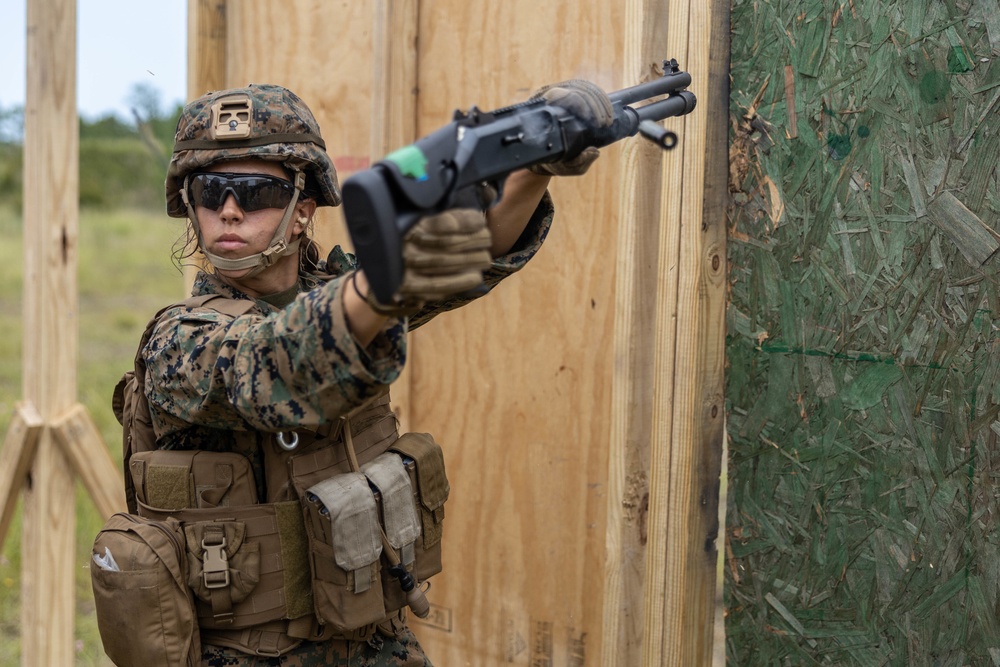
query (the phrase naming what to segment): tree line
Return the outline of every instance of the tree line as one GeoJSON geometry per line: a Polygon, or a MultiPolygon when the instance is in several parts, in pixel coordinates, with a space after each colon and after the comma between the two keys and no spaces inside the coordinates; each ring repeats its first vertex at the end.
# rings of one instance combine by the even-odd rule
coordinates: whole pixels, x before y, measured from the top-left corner
{"type": "MultiPolygon", "coordinates": [[[[161,211],[165,209],[164,182],[177,119],[182,109],[180,102],[166,109],[161,102],[157,90],[143,84],[137,84],[132,90],[128,100],[132,118],[127,120],[111,113],[96,119],[79,118],[79,199],[81,207],[106,208],[131,207],[161,211]]],[[[23,155],[24,109],[18,105],[6,108],[0,107],[0,201],[20,212],[23,200],[23,155]]]]}

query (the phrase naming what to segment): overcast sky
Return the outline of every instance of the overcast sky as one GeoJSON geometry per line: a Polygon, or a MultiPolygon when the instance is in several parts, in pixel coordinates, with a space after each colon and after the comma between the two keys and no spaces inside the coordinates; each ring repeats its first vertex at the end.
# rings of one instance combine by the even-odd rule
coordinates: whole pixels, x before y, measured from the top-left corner
{"type": "MultiPolygon", "coordinates": [[[[161,101],[167,109],[186,98],[186,0],[77,0],[77,88],[78,108],[84,117],[92,120],[112,112],[127,120],[131,119],[128,102],[133,85],[141,83],[153,86],[160,94],[161,101]]],[[[0,109],[24,104],[26,80],[26,3],[31,0],[0,0],[0,93],[0,109]]]]}

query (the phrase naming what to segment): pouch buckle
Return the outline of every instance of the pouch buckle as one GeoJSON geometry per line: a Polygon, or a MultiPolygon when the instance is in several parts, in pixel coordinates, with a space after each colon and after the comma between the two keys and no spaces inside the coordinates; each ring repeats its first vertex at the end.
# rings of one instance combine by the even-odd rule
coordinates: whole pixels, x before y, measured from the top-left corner
{"type": "Polygon", "coordinates": [[[217,536],[219,543],[209,543],[210,538],[206,535],[201,544],[204,551],[203,562],[203,581],[206,588],[211,589],[223,588],[230,585],[230,575],[228,565],[228,556],[225,550],[226,544],[225,534],[217,536]]]}

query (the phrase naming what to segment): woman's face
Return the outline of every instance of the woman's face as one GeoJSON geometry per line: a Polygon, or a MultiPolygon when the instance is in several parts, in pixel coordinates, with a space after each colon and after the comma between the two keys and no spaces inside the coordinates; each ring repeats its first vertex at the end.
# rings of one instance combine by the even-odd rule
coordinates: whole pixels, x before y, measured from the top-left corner
{"type": "MultiPolygon", "coordinates": [[[[217,210],[197,205],[196,210],[202,243],[207,252],[226,259],[239,259],[262,252],[268,248],[284,214],[284,208],[265,208],[246,212],[230,192],[217,210]]],[[[281,258],[273,265],[254,277],[252,289],[247,290],[247,284],[238,286],[259,296],[291,287],[298,276],[298,255],[293,254],[281,258]]],[[[204,172],[246,174],[262,174],[289,181],[288,174],[279,162],[254,159],[243,159],[214,164],[204,168],[204,172]]],[[[285,235],[286,242],[302,234],[306,230],[299,218],[310,219],[315,209],[315,202],[305,200],[298,203],[285,235]]],[[[252,269],[230,270],[215,269],[219,275],[237,281],[252,269]]]]}

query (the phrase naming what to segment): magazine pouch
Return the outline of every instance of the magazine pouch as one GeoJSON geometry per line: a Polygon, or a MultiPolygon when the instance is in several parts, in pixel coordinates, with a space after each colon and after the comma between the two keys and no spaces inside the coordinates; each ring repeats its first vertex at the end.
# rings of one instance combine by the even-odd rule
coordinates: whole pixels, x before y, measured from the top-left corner
{"type": "Polygon", "coordinates": [[[342,473],[317,483],[307,490],[304,504],[313,578],[313,590],[317,617],[341,631],[348,631],[381,621],[386,617],[379,568],[379,560],[382,550],[376,501],[365,476],[360,473],[342,473]]]}
{"type": "Polygon", "coordinates": [[[446,476],[442,448],[429,434],[411,432],[404,434],[391,445],[389,450],[399,455],[409,475],[420,519],[421,533],[414,546],[414,574],[421,583],[442,570],[441,543],[443,531],[444,507],[450,493],[450,487],[446,476]]]}

